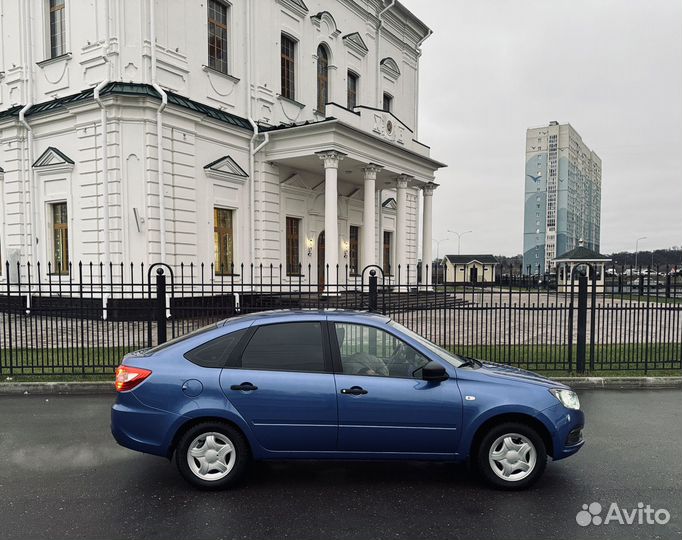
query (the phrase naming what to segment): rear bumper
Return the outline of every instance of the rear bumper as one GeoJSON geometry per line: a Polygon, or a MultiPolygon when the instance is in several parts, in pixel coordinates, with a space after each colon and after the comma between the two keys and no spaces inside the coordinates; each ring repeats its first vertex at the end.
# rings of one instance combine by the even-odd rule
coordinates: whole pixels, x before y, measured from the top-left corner
{"type": "Polygon", "coordinates": [[[121,393],[112,407],[111,414],[111,431],[114,438],[120,445],[130,449],[159,456],[168,457],[169,449],[167,442],[167,433],[178,417],[174,414],[149,407],[143,404],[131,393],[121,393]]]}

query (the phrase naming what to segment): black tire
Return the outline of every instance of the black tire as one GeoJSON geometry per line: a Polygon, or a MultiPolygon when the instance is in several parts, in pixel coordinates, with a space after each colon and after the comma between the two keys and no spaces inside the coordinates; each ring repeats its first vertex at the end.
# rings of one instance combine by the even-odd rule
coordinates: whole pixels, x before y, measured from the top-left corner
{"type": "MultiPolygon", "coordinates": [[[[251,455],[248,443],[240,431],[228,424],[217,422],[203,422],[190,428],[181,436],[175,451],[175,460],[179,471],[185,480],[196,487],[207,490],[220,490],[235,486],[243,477],[250,461],[251,455]],[[188,461],[188,453],[191,445],[197,438],[210,433],[220,434],[229,441],[235,454],[233,466],[226,475],[218,479],[207,479],[203,478],[193,471],[188,461]]],[[[198,459],[195,463],[199,465],[198,459]]]]}
{"type": "MultiPolygon", "coordinates": [[[[543,473],[547,462],[547,454],[545,445],[543,440],[536,430],[526,424],[515,422],[508,422],[491,427],[483,436],[476,450],[475,461],[478,472],[489,485],[502,490],[521,490],[530,486],[538,480],[543,473]],[[527,476],[517,479],[504,479],[494,471],[494,466],[502,474],[502,464],[494,465],[490,463],[490,456],[491,448],[499,438],[512,434],[516,434],[522,436],[531,444],[535,454],[534,464],[527,476]]],[[[512,474],[523,474],[520,469],[514,468],[512,474]]],[[[513,442],[519,442],[521,439],[513,438],[513,442]]],[[[527,452],[526,457],[532,455],[527,452]]],[[[495,446],[500,449],[499,443],[495,446]]]]}

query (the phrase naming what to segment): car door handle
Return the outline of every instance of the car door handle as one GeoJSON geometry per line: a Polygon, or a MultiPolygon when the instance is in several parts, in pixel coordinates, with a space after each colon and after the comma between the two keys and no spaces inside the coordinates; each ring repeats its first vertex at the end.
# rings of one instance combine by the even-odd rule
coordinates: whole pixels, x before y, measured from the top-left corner
{"type": "Polygon", "coordinates": [[[342,389],[341,392],[342,394],[359,395],[364,395],[368,393],[368,391],[358,386],[354,386],[349,389],[342,389]]]}
{"type": "Polygon", "coordinates": [[[232,385],[231,384],[230,389],[236,391],[254,391],[258,389],[258,387],[249,382],[244,382],[238,385],[232,385]]]}

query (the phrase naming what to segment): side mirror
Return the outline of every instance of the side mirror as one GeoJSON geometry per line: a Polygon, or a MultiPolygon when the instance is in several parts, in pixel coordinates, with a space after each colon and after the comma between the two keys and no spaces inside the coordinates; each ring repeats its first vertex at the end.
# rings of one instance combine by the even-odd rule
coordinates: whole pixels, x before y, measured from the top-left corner
{"type": "Polygon", "coordinates": [[[435,382],[441,382],[446,380],[449,378],[445,368],[438,363],[434,361],[429,361],[422,369],[422,380],[426,381],[435,382]]]}

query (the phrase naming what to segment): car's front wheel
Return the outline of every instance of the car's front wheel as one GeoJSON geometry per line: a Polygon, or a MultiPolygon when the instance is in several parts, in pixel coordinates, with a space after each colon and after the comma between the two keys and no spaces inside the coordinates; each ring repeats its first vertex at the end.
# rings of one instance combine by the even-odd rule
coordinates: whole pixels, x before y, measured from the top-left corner
{"type": "Polygon", "coordinates": [[[542,439],[533,428],[524,424],[515,422],[510,422],[495,426],[484,435],[478,448],[477,457],[478,469],[487,482],[497,488],[509,490],[516,490],[526,488],[535,482],[542,474],[545,468],[547,460],[546,448],[542,439]]]}
{"type": "Polygon", "coordinates": [[[187,481],[196,486],[205,489],[223,489],[236,484],[243,475],[250,459],[250,454],[248,444],[242,434],[236,429],[229,425],[216,422],[205,422],[192,427],[183,434],[177,446],[175,458],[177,466],[181,474],[187,481]]]}

